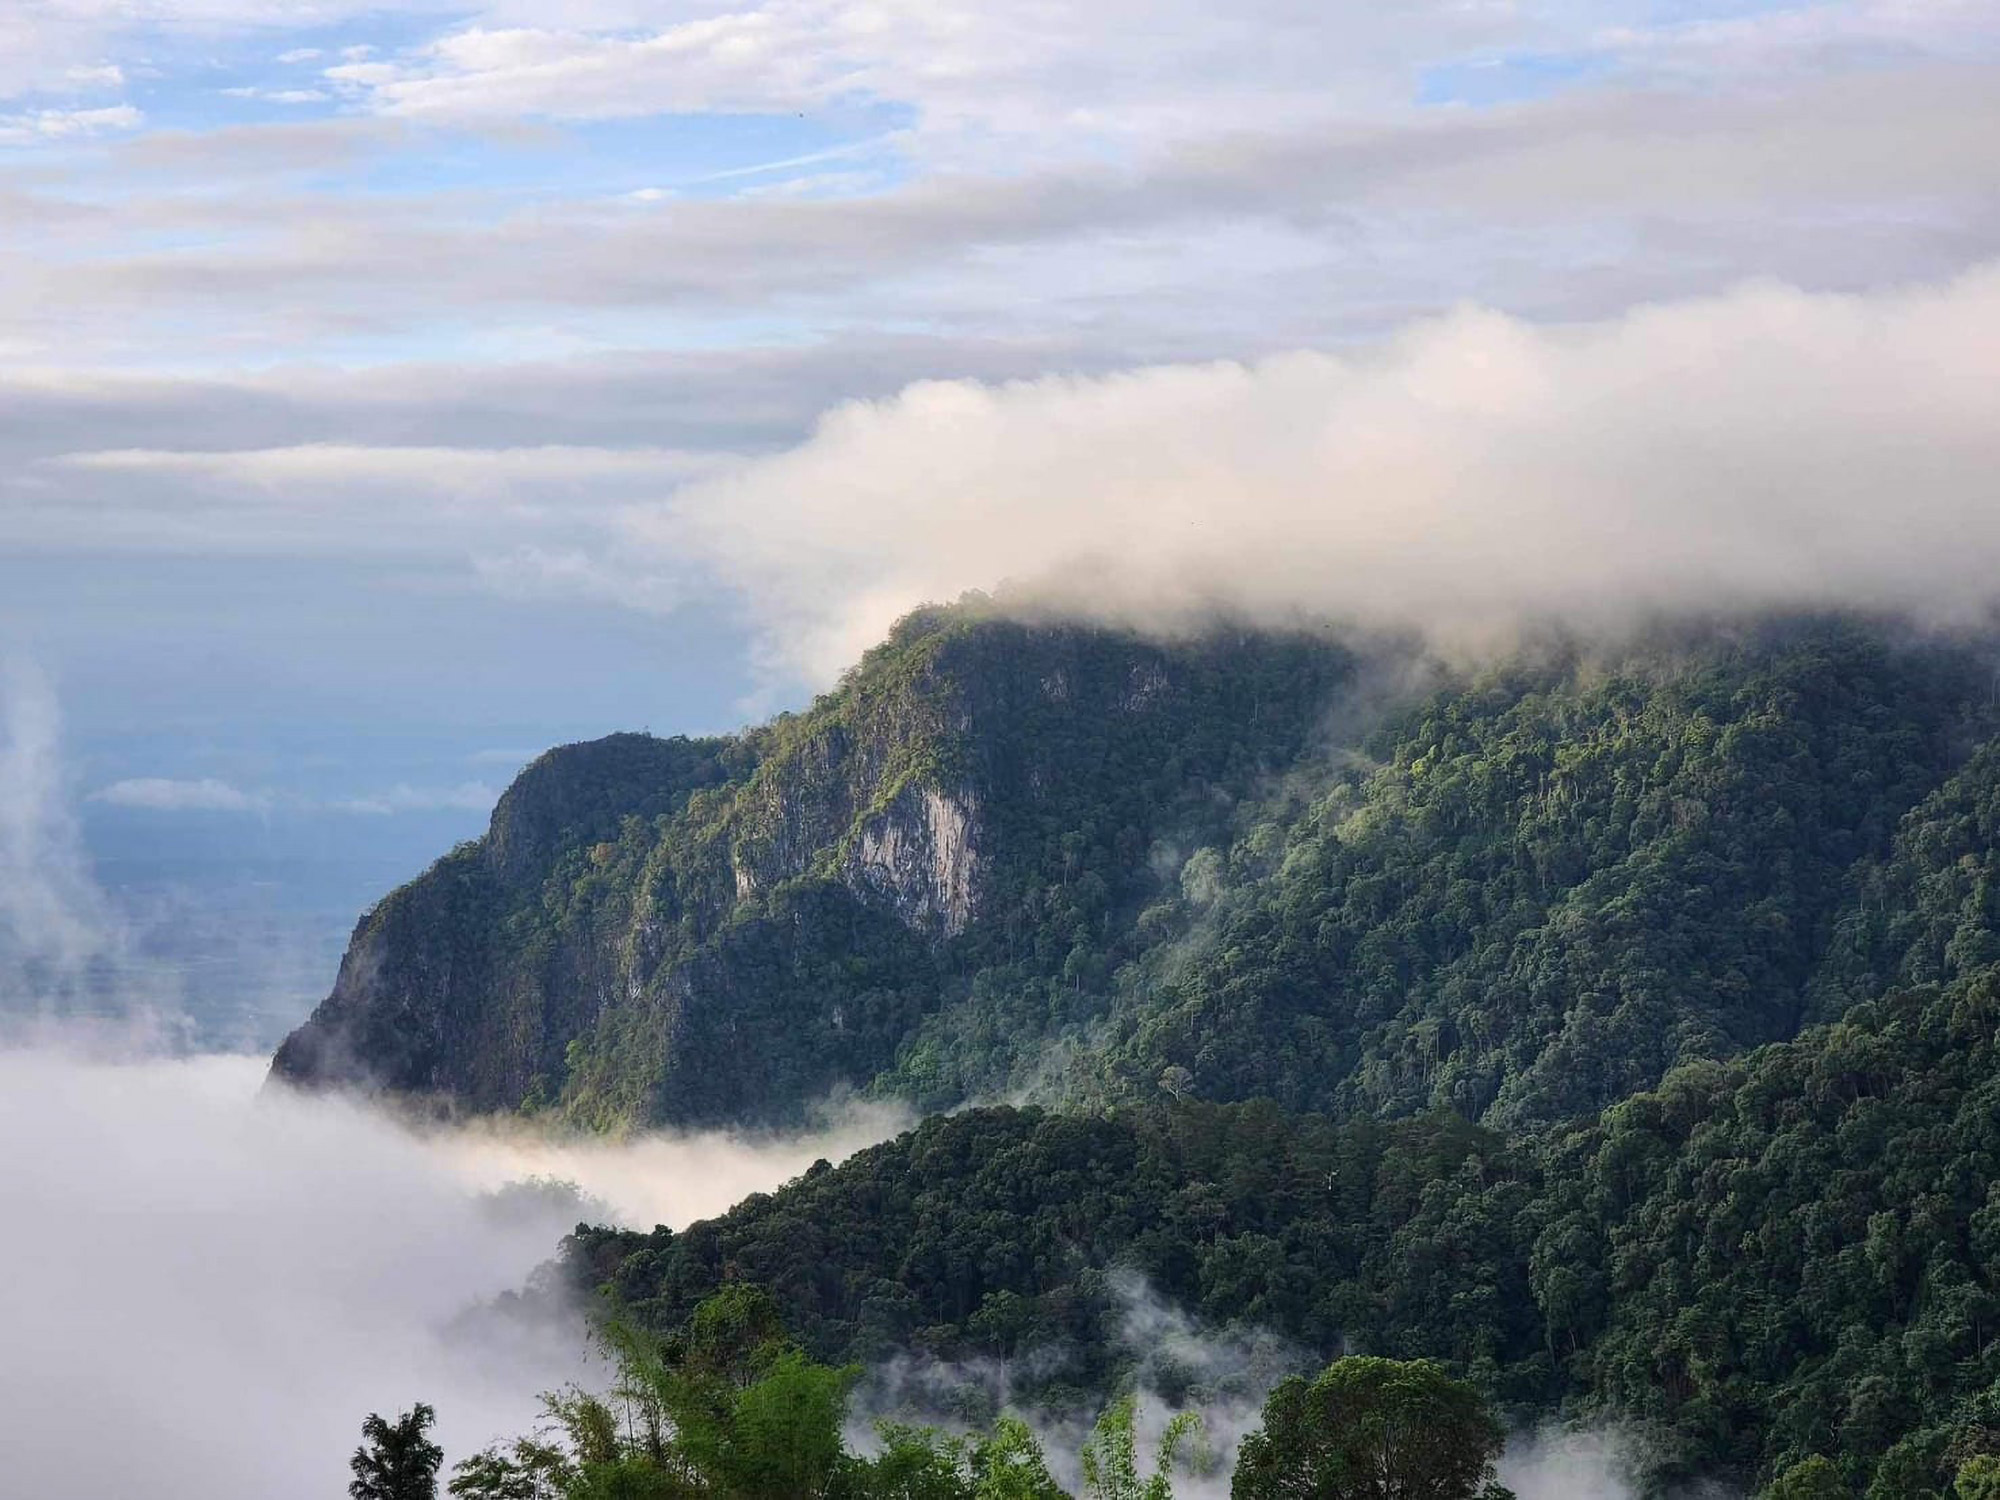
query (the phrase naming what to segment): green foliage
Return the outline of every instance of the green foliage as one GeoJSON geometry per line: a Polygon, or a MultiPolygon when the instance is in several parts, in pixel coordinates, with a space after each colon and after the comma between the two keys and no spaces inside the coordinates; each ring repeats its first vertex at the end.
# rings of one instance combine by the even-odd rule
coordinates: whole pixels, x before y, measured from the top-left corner
{"type": "Polygon", "coordinates": [[[435,1500],[436,1476],[443,1459],[442,1450],[426,1436],[436,1417],[430,1405],[419,1403],[392,1422],[377,1414],[370,1414],[362,1424],[364,1442],[353,1454],[349,1464],[354,1476],[348,1487],[353,1500],[435,1500]]]}
{"type": "Polygon", "coordinates": [[[1504,1445],[1504,1431],[1475,1387],[1454,1379],[1433,1363],[1350,1357],[1336,1361],[1310,1382],[1298,1376],[1281,1383],[1266,1402],[1263,1429],[1245,1439],[1230,1491],[1234,1500],[1512,1500],[1494,1477],[1493,1462],[1504,1445]]]}
{"type": "Polygon", "coordinates": [[[1763,1500],[1852,1500],[1853,1493],[1837,1466],[1825,1457],[1816,1455],[1789,1467],[1763,1493],[1763,1500]]]}
{"type": "Polygon", "coordinates": [[[1543,1392],[1544,1337],[1520,1240],[1537,1181],[1499,1138],[1451,1117],[1340,1126],[1258,1105],[1193,1104],[1087,1117],[1008,1108],[930,1119],[910,1134],[681,1233],[583,1230],[567,1246],[571,1272],[584,1286],[606,1285],[632,1316],[661,1331],[678,1327],[732,1273],[770,1289],[808,1349],[824,1360],[880,1360],[903,1350],[921,1330],[931,1351],[949,1357],[1008,1359],[1060,1346],[1074,1357],[1048,1366],[1047,1381],[1099,1392],[1117,1384],[1116,1337],[1126,1310],[1110,1269],[1138,1271],[1160,1295],[1217,1323],[1241,1320],[1270,1327],[1309,1347],[1330,1349],[1346,1338],[1401,1355],[1429,1353],[1517,1373],[1526,1398],[1543,1392]]]}
{"type": "Polygon", "coordinates": [[[1973,647],[1915,641],[1868,620],[1774,620],[1657,635],[1603,659],[1560,644],[1398,701],[1371,685],[1412,670],[1407,649],[1226,630],[1164,646],[1117,632],[1009,621],[976,604],[915,614],[812,708],[731,739],[672,742],[625,735],[543,756],[504,797],[490,833],[384,903],[362,923],[334,994],[279,1054],[279,1072],[306,1080],[354,1075],[488,1109],[546,1109],[593,1127],[789,1118],[835,1083],[868,1084],[933,1108],[1028,1084],[1088,1106],[1174,1091],[1348,1115],[1441,1109],[1509,1128],[1581,1119],[1689,1061],[1727,1059],[1896,983],[1947,980],[1984,962],[2000,778],[1966,748],[1994,730],[1987,671],[1973,647]],[[1899,819],[1929,798],[1927,821],[1892,845],[1899,819]]]}
{"type": "Polygon", "coordinates": [[[974,606],[916,614],[813,707],[726,741],[617,736],[544,755],[502,799],[489,834],[383,902],[359,927],[334,993],[279,1052],[278,1074],[307,1083],[359,1078],[480,1108],[514,1110],[528,1100],[592,1127],[791,1118],[835,1083],[863,1083],[895,1067],[895,1088],[929,1102],[953,1101],[1032,1063],[1048,1034],[1103,1009],[1111,972],[1136,946],[1123,921],[1157,883],[1149,853],[1166,842],[1223,828],[1230,807],[1308,750],[1327,700],[1351,670],[1352,655],[1324,636],[1226,633],[1166,646],[1121,633],[1005,621],[974,606]]]}
{"type": "Polygon", "coordinates": [[[1157,1446],[1151,1476],[1142,1476],[1137,1443],[1137,1402],[1130,1395],[1113,1402],[1099,1418],[1080,1456],[1086,1489],[1085,1500],[1172,1500],[1172,1476],[1185,1442],[1199,1430],[1199,1418],[1192,1412],[1177,1413],[1168,1423],[1157,1446]]]}
{"type": "MultiPolygon", "coordinates": [[[[770,1317],[774,1303],[739,1283],[704,1301],[680,1331],[664,1340],[614,1320],[602,1327],[619,1375],[608,1397],[573,1389],[546,1397],[547,1430],[477,1454],[457,1464],[449,1491],[461,1500],[936,1500],[1071,1500],[1049,1473],[1040,1445],[1021,1419],[1003,1414],[988,1430],[959,1436],[885,1421],[878,1426],[879,1452],[865,1457],[848,1452],[844,1439],[848,1399],[859,1369],[820,1364],[789,1343],[770,1317]]],[[[1097,1425],[1082,1458],[1091,1500],[1173,1500],[1170,1473],[1195,1420],[1186,1413],[1171,1420],[1158,1449],[1156,1474],[1141,1481],[1134,1452],[1135,1406],[1128,1400],[1114,1403],[1097,1425]]]]}
{"type": "Polygon", "coordinates": [[[533,1438],[522,1438],[502,1449],[489,1449],[456,1464],[447,1492],[464,1500],[560,1500],[579,1482],[575,1465],[562,1447],[533,1438]]]}
{"type": "Polygon", "coordinates": [[[1041,1446],[1025,1423],[1017,1418],[1003,1415],[996,1421],[992,1433],[974,1444],[967,1459],[972,1483],[972,1500],[1067,1500],[1067,1495],[1050,1476],[1041,1446]]]}
{"type": "Polygon", "coordinates": [[[1954,1480],[1953,1493],[1955,1500],[2000,1500],[2000,1458],[1988,1455],[1980,1455],[1970,1459],[1960,1467],[1954,1480]]]}
{"type": "MultiPolygon", "coordinates": [[[[728,1470],[731,1437],[785,1412],[832,1410],[846,1366],[908,1349],[1011,1361],[1018,1388],[1053,1398],[1124,1389],[1122,1277],[1132,1273],[1209,1323],[1267,1326],[1314,1353],[1435,1360],[1514,1410],[1617,1415],[1644,1428],[1661,1476],[1784,1485],[1812,1458],[1868,1500],[1943,1498],[2000,1434],[2000,749],[1986,644],[1924,640],[1867,619],[1784,619],[1659,634],[1596,657],[1558,644],[1476,672],[1435,672],[1423,694],[1374,691],[1411,659],[1316,637],[1215,633],[1166,646],[1114,632],[1003,620],[979,606],[919,612],[811,709],[723,741],[611,740],[551,753],[511,788],[488,834],[365,917],[330,1000],[277,1059],[287,1077],[355,1076],[481,1108],[542,1110],[591,1127],[789,1117],[833,1083],[858,1083],[932,1107],[1017,1089],[1073,1111],[969,1110],[679,1234],[580,1233],[566,1255],[583,1285],[611,1287],[658,1355],[632,1350],[641,1450],[581,1396],[552,1412],[569,1472],[512,1449],[466,1481],[639,1494],[649,1484],[859,1485],[810,1424],[769,1443],[782,1474],[728,1470]],[[743,1300],[697,1327],[703,1299],[741,1280],[768,1286],[773,1303],[743,1300]]],[[[1039,1496],[1038,1466],[993,1433],[961,1442],[912,1433],[891,1441],[875,1479],[913,1497],[984,1475],[1039,1496]]]]}
{"type": "Polygon", "coordinates": [[[1585,1116],[1694,1059],[1721,1058],[1794,1032],[1854,862],[1883,850],[1898,818],[1949,774],[1978,680],[1969,663],[1943,651],[1901,649],[1864,627],[1826,624],[1689,641],[1674,651],[1599,664],[1521,661],[1458,684],[1385,723],[1367,744],[1375,760],[1304,796],[1243,813],[1222,891],[1211,868],[1194,950],[1156,944],[1122,980],[1109,1059],[1121,1079],[1152,1081],[1170,1064],[1187,1068],[1204,1098],[1272,1097],[1293,1108],[1382,1113],[1442,1106],[1495,1124],[1538,1124],[1585,1116]]]}
{"type": "Polygon", "coordinates": [[[1841,1022],[1723,1063],[1690,1064],[1588,1123],[1509,1140],[1450,1117],[1342,1123],[1260,1107],[1170,1103],[1088,1118],[1028,1110],[968,1110],[681,1233],[582,1232],[568,1246],[570,1271],[587,1286],[609,1285],[649,1324],[672,1327],[730,1270],[765,1283],[818,1357],[875,1359],[920,1341],[940,1356],[1001,1358],[1032,1369],[1036,1352],[1069,1351],[1043,1378],[1055,1386],[1110,1390],[1125,1372],[1118,1270],[1140,1272],[1159,1294],[1216,1324],[1255,1323],[1329,1356],[1345,1345],[1390,1358],[1436,1357],[1520,1407],[1614,1413],[1647,1429],[1665,1478],[1732,1474],[1748,1482],[1820,1453],[1879,1500],[1914,1500],[1948,1490],[1956,1461],[2000,1448],[2000,989],[2000,969],[1856,1008],[1841,1022]]]}

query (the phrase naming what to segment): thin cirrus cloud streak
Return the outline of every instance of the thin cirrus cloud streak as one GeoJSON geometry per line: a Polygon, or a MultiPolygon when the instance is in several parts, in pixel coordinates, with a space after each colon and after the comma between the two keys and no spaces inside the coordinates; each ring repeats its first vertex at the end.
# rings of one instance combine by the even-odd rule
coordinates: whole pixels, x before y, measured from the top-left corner
{"type": "Polygon", "coordinates": [[[190,812],[268,814],[275,812],[327,812],[385,816],[401,812],[460,811],[486,812],[500,795],[495,787],[476,780],[439,787],[416,787],[401,782],[381,792],[347,797],[318,798],[266,789],[244,789],[217,778],[136,777],[118,780],[89,793],[89,801],[129,810],[170,813],[190,812]]]}
{"type": "Polygon", "coordinates": [[[124,778],[90,793],[91,800],[119,807],[157,811],[261,812],[269,809],[269,794],[247,792],[217,778],[180,779],[157,777],[124,778]]]}
{"type": "MultiPolygon", "coordinates": [[[[1885,259],[1916,275],[1948,270],[1991,231],[2000,184],[1985,144],[2000,127],[2000,74],[1988,65],[1930,63],[1877,73],[1849,71],[1767,92],[1691,99],[1684,92],[1611,89],[1490,109],[1341,122],[1305,131],[1224,129],[1126,161],[1055,160],[1026,171],[933,173],[854,199],[743,197],[632,207],[557,195],[516,214],[500,203],[470,221],[423,197],[340,199],[282,194],[202,205],[215,231],[200,247],[138,248],[189,213],[186,200],[131,193],[105,222],[71,222],[107,244],[84,261],[62,252],[18,254],[0,313],[29,343],[51,317],[87,329],[116,316],[119,337],[197,296],[218,333],[290,341],[341,325],[446,329],[479,312],[560,309],[573,319],[657,309],[701,325],[725,314],[767,308],[812,321],[834,309],[927,305],[961,323],[1020,326],[1023,289],[1045,297],[1048,310],[1092,301],[1085,288],[1117,283],[1122,268],[1106,236],[1136,239],[1246,320],[1261,311],[1220,267],[1187,252],[1188,239],[1226,225],[1284,240],[1288,254],[1329,273],[1300,312],[1327,317],[1326,302],[1347,305],[1350,325],[1367,321],[1355,271],[1394,287],[1393,254],[1417,253],[1416,271],[1447,292],[1562,309],[1560,269],[1590,271],[1569,310],[1676,289],[1686,278],[1769,273],[1827,286],[1874,274],[1885,259]],[[1563,237],[1533,261],[1497,273],[1477,254],[1486,235],[1527,230],[1563,237]],[[1050,274],[1026,266],[992,290],[974,272],[980,257],[1034,251],[1050,274]],[[1789,236],[1774,215],[1811,231],[1789,236]]],[[[1150,315],[1171,325],[1191,312],[1156,294],[1150,315]]],[[[50,202],[57,233],[74,205],[50,202]]]]}
{"type": "Polygon", "coordinates": [[[714,458],[641,448],[458,448],[305,444],[272,449],[222,451],[118,450],[51,455],[14,478],[9,511],[17,544],[61,545],[93,534],[105,546],[205,552],[343,554],[457,552],[474,536],[495,544],[551,533],[574,534],[609,525],[623,505],[658,497],[714,464],[714,458]],[[412,492],[425,496],[421,508],[407,503],[412,492]]]}
{"type": "MultiPolygon", "coordinates": [[[[375,339],[463,346],[504,317],[513,329],[599,347],[716,337],[732,317],[772,317],[844,341],[859,320],[924,320],[963,334],[1098,327],[1098,359],[1139,325],[1205,336],[1210,354],[1243,354],[1281,319],[1338,332],[1382,328],[1382,301],[1432,306],[1468,297],[1539,316],[1576,316],[1762,273],[1831,288],[1960,270],[1995,243],[1996,24],[1989,7],[1949,0],[1823,4],[1658,24],[1642,7],[1609,7],[1584,24],[1558,7],[1209,7],[1153,1],[1024,16],[959,4],[881,7],[775,0],[692,17],[654,5],[595,6],[558,30],[504,3],[395,47],[300,50],[252,93],[338,92],[315,116],[142,131],[123,144],[19,179],[0,310],[0,345],[114,362],[214,360],[375,339]],[[659,170],[569,180],[548,164],[587,159],[564,122],[727,121],[739,112],[829,121],[800,151],[762,158],[803,174],[838,153],[877,150],[868,167],[802,195],[760,191],[647,202],[659,170]],[[471,141],[485,152],[542,152],[533,189],[498,186],[481,173],[425,191],[370,192],[365,177],[471,141]],[[1415,106],[1435,69],[1509,80],[1492,105],[1415,106]],[[1276,263],[1296,266],[1281,316],[1257,292],[1276,263]]],[[[726,184],[742,161],[733,155],[677,177],[726,184]]],[[[243,6],[242,27],[282,21],[281,13],[243,6]]],[[[221,4],[188,24],[226,25],[221,4]]]]}
{"type": "Polygon", "coordinates": [[[527,117],[593,119],[704,111],[759,112],[823,106],[858,97],[906,103],[916,116],[912,144],[919,152],[965,150],[965,136],[1002,137],[1060,154],[1063,141],[1169,137],[1340,114],[1398,104],[1406,71],[1450,60],[1502,66],[1521,57],[1569,60],[1640,79],[1729,72],[1768,77],[1851,61],[1963,56],[1992,46],[1991,11],[1967,0],[1811,4],[1745,15],[1659,20],[1640,6],[1606,5],[1581,18],[1552,6],[1300,6],[1257,0],[1224,16],[1191,0],[1131,0],[1038,14],[929,0],[858,6],[821,0],[773,0],[713,14],[672,20],[658,6],[634,6],[624,28],[538,27],[533,9],[492,7],[486,18],[398,54],[330,65],[324,77],[379,113],[464,121],[527,117]]]}

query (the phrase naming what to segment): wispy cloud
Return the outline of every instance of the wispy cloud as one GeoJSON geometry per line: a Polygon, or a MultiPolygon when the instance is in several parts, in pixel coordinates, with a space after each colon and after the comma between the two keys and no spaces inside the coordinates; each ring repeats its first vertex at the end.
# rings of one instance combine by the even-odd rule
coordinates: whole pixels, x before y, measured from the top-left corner
{"type": "Polygon", "coordinates": [[[323,90],[308,88],[287,88],[275,89],[251,86],[224,88],[221,92],[227,97],[253,99],[273,103],[298,105],[326,102],[331,96],[323,90]]]}
{"type": "Polygon", "coordinates": [[[0,115],[0,145],[16,145],[63,140],[136,130],[144,121],[143,113],[134,106],[122,104],[90,108],[48,108],[25,113],[0,115]]]}
{"type": "Polygon", "coordinates": [[[0,662],[0,1014],[65,1006],[76,998],[91,963],[117,956],[123,935],[95,882],[70,810],[69,790],[61,754],[61,718],[55,693],[47,677],[30,661],[0,662]]]}
{"type": "Polygon", "coordinates": [[[433,552],[495,549],[553,536],[574,537],[610,525],[624,506],[665,496],[678,483],[713,468],[715,458],[645,448],[550,447],[505,449],[313,444],[257,450],[110,450],[49,455],[35,472],[15,476],[11,501],[15,538],[60,544],[91,535],[99,545],[250,552],[433,552]]]}
{"type": "MultiPolygon", "coordinates": [[[[1579,410],[1604,408],[1566,338],[1634,349],[1652,310],[1688,339],[1708,302],[1831,309],[1847,296],[1893,320],[1898,288],[1957,284],[2000,252],[2000,19],[1983,0],[1810,0],[1788,5],[1511,4],[1144,0],[1022,10],[958,0],[757,0],[697,10],[618,0],[552,9],[523,0],[413,0],[390,15],[370,0],[51,0],[0,9],[0,402],[0,509],[14,550],[77,560],[143,553],[209,559],[247,581],[292,558],[452,610],[473,607],[573,629],[587,600],[648,612],[634,631],[730,613],[741,590],[771,629],[806,631],[815,664],[911,599],[1040,571],[1139,534],[1120,572],[1180,579],[1182,558],[1150,534],[1204,474],[1219,493],[1302,494],[1335,481],[1403,498],[1431,456],[1386,468],[1387,438],[1341,413],[1385,406],[1432,346],[1506,360],[1500,328],[1579,410]],[[1241,449],[1264,407],[1287,407],[1332,456],[1281,430],[1261,458],[1241,449]],[[1161,505],[1144,511],[1103,455],[1124,440],[1161,505]],[[927,421],[970,435],[921,463],[927,421]],[[880,481],[832,463],[841,452],[882,462],[880,481]],[[984,529],[987,504],[1018,506],[1014,524],[984,529]],[[767,537],[716,508],[739,501],[767,537]],[[790,474],[820,495],[775,493],[790,474]],[[1178,401],[1185,425],[1153,436],[1178,401]]],[[[1625,502],[1663,467],[1640,461],[1650,441],[1739,497],[1750,474],[1788,494],[1823,477],[1714,417],[1741,469],[1710,473],[1695,439],[1648,429],[1621,405],[1604,435],[1527,412],[1514,427],[1428,412],[1463,489],[1506,498],[1444,513],[1454,545],[1489,547],[1520,590],[1578,586],[1578,575],[1487,535],[1524,473],[1562,494],[1560,528],[1646,535],[1662,577],[1689,554],[1682,536],[1625,502]],[[1527,451],[1535,422],[1572,445],[1568,469],[1527,451]]],[[[1898,493],[1960,474],[1893,398],[1855,417],[1802,355],[1787,387],[1751,392],[1803,454],[1834,450],[1898,493]]],[[[1342,489],[1343,536],[1282,549],[1263,499],[1194,575],[1250,566],[1263,546],[1282,594],[1293,556],[1363,556],[1398,524],[1342,489]]],[[[1887,575],[1848,566],[1867,537],[1846,522],[1782,555],[1765,534],[1708,562],[1719,587],[1887,575]]],[[[1777,319],[1733,325],[1743,371],[1784,340],[1777,319]]],[[[324,652],[362,670],[355,634],[324,627],[324,652]]],[[[1656,350],[1641,383],[1667,383],[1671,356],[1656,350]]]]}
{"type": "Polygon", "coordinates": [[[244,790],[217,778],[185,779],[143,777],[118,780],[91,793],[89,800],[122,809],[170,813],[328,813],[382,816],[413,812],[464,811],[487,812],[498,798],[498,788],[471,779],[446,786],[415,786],[402,782],[376,793],[328,797],[268,789],[244,790]]]}
{"type": "Polygon", "coordinates": [[[271,805],[267,794],[247,793],[226,782],[211,778],[182,780],[156,777],[144,777],[116,781],[92,793],[91,800],[121,807],[159,811],[209,811],[245,813],[267,811],[271,805]]]}
{"type": "Polygon", "coordinates": [[[465,781],[449,787],[415,787],[405,784],[398,784],[379,794],[334,800],[323,805],[333,811],[384,816],[396,813],[456,810],[483,812],[490,809],[498,798],[498,789],[479,781],[465,781]]]}
{"type": "MultiPolygon", "coordinates": [[[[1407,312],[1471,297],[1535,316],[1579,316],[1761,274],[1838,288],[1954,272],[2000,243],[2000,174],[1984,144],[2000,131],[2000,64],[1921,63],[1721,92],[1606,87],[1488,109],[1396,112],[1250,125],[1221,114],[1209,132],[1105,149],[830,185],[821,173],[817,192],[668,200],[633,214],[629,194],[661,186],[650,172],[618,193],[547,191],[522,204],[481,194],[332,195],[310,184],[293,191],[155,195],[141,182],[81,226],[67,201],[48,201],[46,241],[12,254],[0,325],[19,341],[133,340],[170,321],[181,346],[285,349],[367,333],[459,345],[492,320],[575,327],[586,340],[625,339],[657,317],[722,338],[729,319],[755,316],[850,327],[856,317],[928,324],[983,338],[1096,328],[1100,353],[1139,326],[1154,338],[1178,333],[1229,354],[1288,325],[1343,338],[1382,324],[1384,304],[1407,312]]],[[[208,180],[228,180],[233,152],[252,153],[260,182],[278,145],[314,172],[320,159],[357,149],[359,121],[186,140],[208,180]]],[[[155,172],[165,140],[136,143],[155,172]]]]}

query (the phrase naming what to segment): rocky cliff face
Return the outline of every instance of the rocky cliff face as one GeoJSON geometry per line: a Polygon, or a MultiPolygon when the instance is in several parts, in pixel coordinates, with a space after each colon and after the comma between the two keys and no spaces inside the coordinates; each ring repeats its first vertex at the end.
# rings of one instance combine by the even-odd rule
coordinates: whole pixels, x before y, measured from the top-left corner
{"type": "Polygon", "coordinates": [[[1075,941],[1141,895],[1151,845],[1207,818],[1297,756],[1349,669],[1349,655],[1326,638],[1225,635],[1169,646],[1104,631],[1029,626],[954,609],[915,615],[813,708],[733,738],[697,741],[620,735],[547,753],[500,800],[489,832],[380,904],[359,923],[332,994],[278,1052],[273,1073],[296,1084],[372,1087],[470,1110],[556,1109],[591,1125],[785,1119],[835,1086],[864,1084],[888,1067],[924,1019],[966,995],[980,972],[1047,976],[1075,941]],[[1054,953],[1055,915],[1079,930],[1054,953]]]}
{"type": "Polygon", "coordinates": [[[859,895],[884,899],[905,925],[935,938],[956,938],[968,929],[978,909],[982,868],[979,851],[980,807],[977,793],[968,785],[948,790],[927,786],[906,788],[887,808],[864,823],[852,854],[844,862],[845,883],[859,895]]]}

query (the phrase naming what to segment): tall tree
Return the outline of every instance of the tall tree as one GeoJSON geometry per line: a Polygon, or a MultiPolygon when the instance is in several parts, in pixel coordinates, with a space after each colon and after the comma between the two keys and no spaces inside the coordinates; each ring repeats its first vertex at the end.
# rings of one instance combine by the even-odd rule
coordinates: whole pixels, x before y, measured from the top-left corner
{"type": "Polygon", "coordinates": [[[2000,1500],[2000,1459],[1990,1455],[1979,1455],[1970,1459],[1958,1469],[1955,1479],[1953,1493],[1957,1500],[2000,1500]]]}
{"type": "Polygon", "coordinates": [[[1823,1455],[1813,1455],[1789,1467],[1763,1492],[1764,1500],[1852,1500],[1853,1492],[1834,1463],[1823,1455]]]}
{"type": "Polygon", "coordinates": [[[365,1442],[354,1453],[349,1464],[355,1476],[348,1488],[353,1500],[435,1500],[437,1486],[436,1477],[443,1458],[443,1450],[426,1436],[436,1416],[432,1406],[420,1402],[392,1423],[372,1412],[361,1426],[365,1442]]]}
{"type": "Polygon", "coordinates": [[[1493,1464],[1504,1444],[1504,1432],[1479,1392],[1430,1361],[1406,1362],[1351,1356],[1333,1363],[1312,1381],[1295,1376],[1276,1387],[1264,1409],[1264,1428],[1244,1441],[1232,1484],[1232,1500],[1513,1500],[1495,1477],[1493,1464]]]}
{"type": "Polygon", "coordinates": [[[1197,1429],[1198,1419],[1193,1413],[1181,1412],[1169,1422],[1157,1448],[1153,1475],[1141,1477],[1137,1445],[1137,1403],[1128,1395],[1113,1403],[1100,1417],[1080,1456],[1088,1500],[1172,1500],[1172,1474],[1185,1439],[1197,1429]]]}

